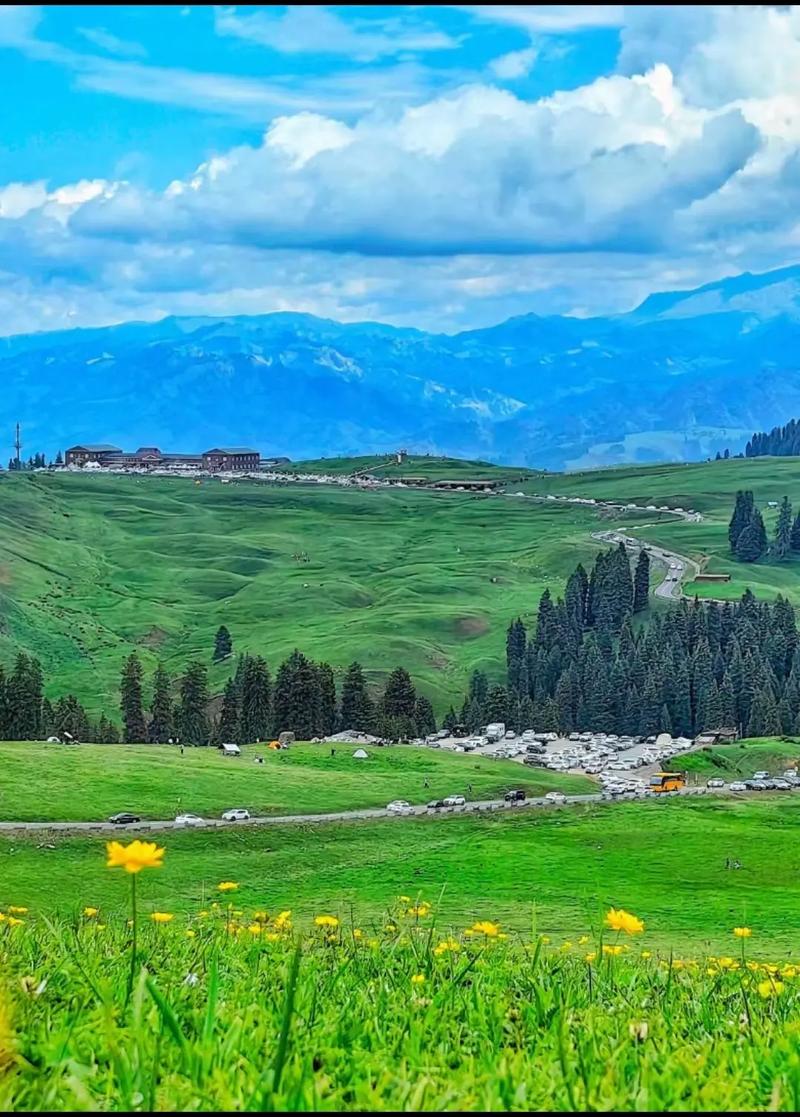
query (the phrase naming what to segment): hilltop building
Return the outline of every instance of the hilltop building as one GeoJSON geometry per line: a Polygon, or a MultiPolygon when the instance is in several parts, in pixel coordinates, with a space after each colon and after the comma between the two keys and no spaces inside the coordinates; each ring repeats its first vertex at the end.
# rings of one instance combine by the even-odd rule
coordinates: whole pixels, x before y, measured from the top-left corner
{"type": "Polygon", "coordinates": [[[250,471],[259,469],[261,462],[259,451],[244,447],[224,448],[215,447],[202,453],[164,453],[157,447],[140,447],[135,453],[128,453],[115,446],[107,444],[81,444],[69,448],[65,455],[65,465],[83,467],[89,463],[108,468],[166,468],[195,469],[216,472],[250,471]]]}

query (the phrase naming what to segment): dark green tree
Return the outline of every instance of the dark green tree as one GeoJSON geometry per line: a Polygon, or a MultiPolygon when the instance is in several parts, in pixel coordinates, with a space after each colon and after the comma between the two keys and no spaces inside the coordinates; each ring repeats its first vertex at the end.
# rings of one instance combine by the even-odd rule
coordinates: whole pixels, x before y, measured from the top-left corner
{"type": "Polygon", "coordinates": [[[388,676],[381,704],[381,713],[390,718],[406,717],[413,722],[416,709],[416,693],[410,676],[404,668],[398,667],[388,676]]]}
{"type": "Polygon", "coordinates": [[[180,697],[175,719],[179,738],[182,743],[202,746],[208,744],[210,732],[208,713],[209,696],[207,670],[204,664],[196,662],[189,665],[180,683],[180,697]]]}
{"type": "Polygon", "coordinates": [[[415,721],[417,733],[421,736],[426,736],[435,733],[437,728],[435,717],[432,705],[428,698],[423,695],[418,695],[415,707],[415,721]]]}
{"type": "Polygon", "coordinates": [[[218,732],[220,743],[244,743],[244,738],[240,733],[240,725],[239,712],[240,696],[235,677],[230,677],[226,683],[224,691],[218,727],[218,732]]]}
{"type": "Polygon", "coordinates": [[[172,690],[172,686],[170,676],[162,665],[158,663],[153,680],[153,696],[150,711],[149,740],[153,742],[165,743],[174,735],[172,690]]]}
{"type": "Polygon", "coordinates": [[[332,667],[327,663],[320,663],[317,667],[319,686],[319,699],[317,735],[323,737],[334,733],[336,728],[336,719],[337,701],[335,680],[332,667]]]}
{"type": "Polygon", "coordinates": [[[296,649],[279,667],[276,677],[274,692],[274,727],[276,734],[285,731],[293,731],[299,740],[308,740],[315,735],[319,717],[320,694],[318,673],[314,664],[296,649]]]}
{"type": "Polygon", "coordinates": [[[219,662],[231,655],[233,650],[231,637],[228,629],[224,625],[219,627],[216,634],[215,639],[213,655],[213,662],[219,662]]]}
{"type": "Polygon", "coordinates": [[[352,662],[348,668],[342,681],[340,720],[342,729],[352,731],[369,732],[374,724],[374,708],[368,694],[362,667],[358,662],[352,662]]]}
{"type": "Polygon", "coordinates": [[[640,612],[648,606],[650,583],[650,560],[647,552],[643,548],[639,553],[634,576],[633,612],[640,612]]]}
{"type": "Polygon", "coordinates": [[[775,558],[779,561],[787,559],[790,555],[792,543],[792,508],[787,496],[784,496],[780,507],[776,526],[774,542],[772,550],[775,558]]]}
{"type": "Polygon", "coordinates": [[[731,551],[736,552],[739,539],[741,535],[751,522],[754,506],[753,492],[740,490],[736,494],[734,510],[729,525],[728,535],[731,551]]]}
{"type": "Polygon", "coordinates": [[[261,657],[245,656],[240,679],[238,737],[242,743],[262,741],[268,739],[272,720],[272,696],[271,681],[266,661],[261,657]]]}
{"type": "Polygon", "coordinates": [[[767,548],[766,534],[761,513],[756,509],[752,515],[750,522],[741,533],[738,538],[735,551],[736,557],[739,561],[750,563],[758,561],[765,553],[767,548]]]}

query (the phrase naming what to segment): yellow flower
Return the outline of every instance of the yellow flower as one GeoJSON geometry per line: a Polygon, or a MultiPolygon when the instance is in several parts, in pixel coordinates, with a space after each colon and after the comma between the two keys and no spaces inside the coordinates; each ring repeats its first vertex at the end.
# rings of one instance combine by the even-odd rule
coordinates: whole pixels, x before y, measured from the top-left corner
{"type": "Polygon", "coordinates": [[[263,910],[258,910],[253,913],[254,920],[261,922],[268,922],[269,918],[268,913],[263,910]]]}
{"type": "Polygon", "coordinates": [[[2,912],[0,910],[0,922],[2,922],[6,920],[7,919],[6,915],[2,912]]]}
{"type": "Polygon", "coordinates": [[[415,906],[408,908],[406,914],[412,917],[425,917],[431,912],[431,905],[425,901],[415,906]]]}
{"type": "Polygon", "coordinates": [[[273,920],[273,925],[278,931],[289,930],[291,929],[291,910],[287,910],[279,913],[279,915],[273,920]]]}
{"type": "Polygon", "coordinates": [[[9,905],[8,910],[9,912],[17,914],[26,914],[29,909],[23,906],[19,906],[9,905]]]}
{"type": "Polygon", "coordinates": [[[426,980],[424,974],[416,974],[411,977],[411,983],[418,986],[423,984],[426,980]]]}
{"type": "Polygon", "coordinates": [[[107,925],[104,923],[99,923],[95,924],[97,930],[101,930],[106,928],[107,925]]]}
{"type": "Polygon", "coordinates": [[[247,930],[252,934],[257,935],[262,933],[263,929],[262,923],[255,922],[248,926],[247,930]]]}
{"type": "Polygon", "coordinates": [[[92,918],[98,915],[99,909],[95,907],[85,907],[83,910],[83,915],[88,918],[92,918]]]}
{"type": "Polygon", "coordinates": [[[644,959],[649,959],[651,956],[651,952],[647,950],[643,950],[641,953],[641,958],[644,959]]]}
{"type": "Polygon", "coordinates": [[[605,955],[617,956],[621,954],[623,950],[622,945],[614,945],[604,944],[602,950],[605,955]]]}
{"type": "Polygon", "coordinates": [[[116,841],[107,843],[108,860],[107,867],[112,868],[123,868],[130,873],[137,873],[143,869],[150,868],[162,867],[165,850],[153,842],[144,842],[138,839],[125,846],[116,841]]]}
{"type": "Polygon", "coordinates": [[[635,916],[622,909],[615,909],[611,908],[607,913],[605,919],[606,926],[613,930],[620,931],[630,934],[640,933],[644,931],[644,923],[635,916]]]}
{"type": "Polygon", "coordinates": [[[153,922],[164,924],[172,921],[174,917],[172,913],[158,912],[153,912],[150,917],[153,922]]]}
{"type": "Polygon", "coordinates": [[[565,952],[571,950],[573,947],[573,943],[570,941],[566,941],[561,945],[560,949],[565,952]]]}
{"type": "Polygon", "coordinates": [[[317,915],[314,921],[317,926],[335,928],[339,926],[339,922],[338,918],[330,915],[317,915]]]}
{"type": "Polygon", "coordinates": [[[201,910],[199,913],[199,917],[202,918],[207,918],[209,914],[207,910],[201,910]]]}
{"type": "Polygon", "coordinates": [[[353,938],[359,940],[363,938],[363,931],[359,928],[353,929],[353,938]]]}
{"type": "Polygon", "coordinates": [[[196,932],[192,929],[187,929],[185,933],[186,937],[192,938],[196,937],[196,932]]]}
{"type": "Polygon", "coordinates": [[[17,918],[13,916],[8,916],[7,920],[9,927],[18,926],[24,924],[24,920],[17,918]]]}
{"type": "Polygon", "coordinates": [[[749,938],[752,934],[752,930],[748,927],[734,927],[733,932],[734,936],[741,938],[749,938]]]}
{"type": "Polygon", "coordinates": [[[230,892],[238,889],[239,886],[238,883],[230,881],[224,881],[219,883],[217,887],[220,892],[230,892]]]}
{"type": "Polygon", "coordinates": [[[405,903],[410,903],[411,901],[409,896],[401,895],[399,898],[400,902],[405,903]]]}
{"type": "Polygon", "coordinates": [[[270,942],[280,941],[281,937],[280,933],[272,932],[267,932],[264,936],[265,940],[270,942]]]}
{"type": "Polygon", "coordinates": [[[397,927],[394,923],[389,923],[385,925],[384,930],[389,933],[393,933],[397,931],[397,927]]]}
{"type": "Polygon", "coordinates": [[[757,990],[762,999],[779,995],[784,990],[784,983],[778,980],[771,979],[760,982],[757,986],[757,990]]]}
{"type": "Polygon", "coordinates": [[[595,961],[597,956],[596,952],[590,952],[585,955],[585,962],[591,963],[595,961]]]}
{"type": "Polygon", "coordinates": [[[488,938],[498,937],[500,930],[499,924],[488,921],[478,921],[471,926],[470,931],[476,934],[482,934],[488,938]]]}
{"type": "Polygon", "coordinates": [[[721,957],[717,959],[717,964],[720,969],[734,969],[738,968],[738,963],[732,957],[721,957]]]}
{"type": "Polygon", "coordinates": [[[446,953],[458,953],[461,949],[461,944],[455,939],[451,937],[438,943],[433,952],[435,956],[440,956],[446,953]]]}

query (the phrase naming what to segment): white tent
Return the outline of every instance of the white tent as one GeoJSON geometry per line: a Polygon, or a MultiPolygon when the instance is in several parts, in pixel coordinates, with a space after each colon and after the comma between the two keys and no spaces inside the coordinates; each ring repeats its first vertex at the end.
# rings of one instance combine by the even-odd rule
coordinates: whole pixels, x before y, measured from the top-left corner
{"type": "Polygon", "coordinates": [[[360,748],[355,750],[351,757],[358,759],[368,759],[368,754],[364,749],[360,748]]]}
{"type": "Polygon", "coordinates": [[[223,755],[230,756],[237,756],[241,754],[240,748],[237,744],[228,742],[230,743],[222,743],[221,747],[222,749],[223,755]]]}

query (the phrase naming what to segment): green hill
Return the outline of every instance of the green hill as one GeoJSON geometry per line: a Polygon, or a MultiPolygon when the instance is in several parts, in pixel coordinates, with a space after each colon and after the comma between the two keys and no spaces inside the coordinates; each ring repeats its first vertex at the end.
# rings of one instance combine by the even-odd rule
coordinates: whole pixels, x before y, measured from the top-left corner
{"type": "MultiPolygon", "coordinates": [[[[597,521],[590,509],[553,507],[471,494],[432,494],[407,490],[364,491],[315,486],[204,482],[168,478],[67,474],[0,477],[0,660],[8,662],[19,647],[39,655],[46,668],[50,694],[73,692],[92,712],[116,711],[120,665],[131,649],[138,649],[149,669],[160,659],[174,672],[196,657],[210,662],[215,631],[222,622],[232,631],[235,650],[265,655],[273,668],[295,647],[340,669],[359,658],[374,684],[402,663],[441,712],[461,698],[469,673],[477,666],[501,673],[505,630],[514,615],[530,618],[546,586],[558,593],[577,560],[588,561],[597,549],[589,536],[597,521]]],[[[231,666],[212,668],[211,687],[221,690],[231,666]]]]}
{"type": "Polygon", "coordinates": [[[778,509],[767,507],[768,502],[780,502],[785,494],[793,502],[795,513],[800,509],[800,458],[756,458],[645,467],[635,466],[571,473],[542,475],[519,486],[524,492],[576,496],[644,505],[667,505],[700,512],[704,518],[698,523],[636,515],[629,519],[630,526],[638,525],[635,535],[694,558],[710,573],[729,573],[732,581],[722,584],[688,583],[685,588],[688,593],[707,597],[736,599],[749,587],[756,595],[772,599],[779,592],[800,607],[800,557],[778,564],[765,559],[755,564],[738,563],[730,556],[727,532],[737,489],[750,489],[763,512],[768,535],[773,535],[778,509]]]}
{"type": "Polygon", "coordinates": [[[359,457],[325,458],[294,462],[281,467],[281,472],[296,473],[311,473],[348,476],[355,473],[368,472],[375,476],[388,478],[417,477],[432,480],[450,480],[490,478],[503,481],[514,481],[538,477],[541,473],[522,467],[507,467],[480,460],[475,461],[425,455],[409,455],[401,462],[397,462],[395,455],[370,455],[359,457]]]}

